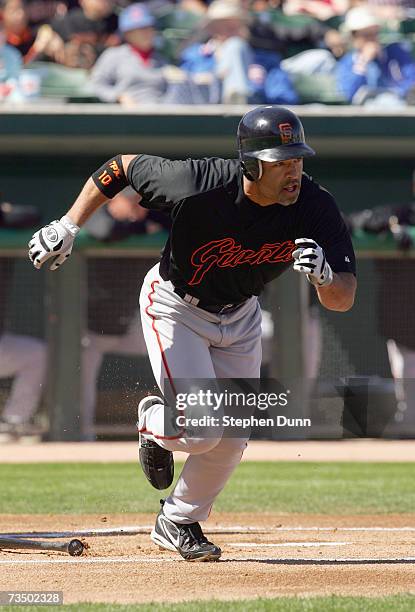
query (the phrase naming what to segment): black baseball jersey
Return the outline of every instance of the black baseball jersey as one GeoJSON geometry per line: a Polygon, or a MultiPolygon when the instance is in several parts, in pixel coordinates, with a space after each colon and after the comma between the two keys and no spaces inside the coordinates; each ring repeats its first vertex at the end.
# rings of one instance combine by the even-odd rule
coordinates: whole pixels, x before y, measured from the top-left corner
{"type": "Polygon", "coordinates": [[[355,272],[355,257],[350,237],[333,197],[304,173],[299,199],[294,205],[284,206],[277,203],[269,206],[260,206],[246,197],[243,190],[243,177],[239,161],[214,158],[175,161],[150,155],[139,155],[129,164],[128,181],[142,197],[141,206],[171,212],[172,224],[170,236],[162,255],[160,270],[163,279],[172,281],[175,287],[196,297],[202,302],[209,305],[239,303],[254,295],[259,295],[266,284],[280,275],[293,263],[292,254],[295,248],[295,238],[312,238],[324,249],[328,261],[334,272],[355,272]]]}

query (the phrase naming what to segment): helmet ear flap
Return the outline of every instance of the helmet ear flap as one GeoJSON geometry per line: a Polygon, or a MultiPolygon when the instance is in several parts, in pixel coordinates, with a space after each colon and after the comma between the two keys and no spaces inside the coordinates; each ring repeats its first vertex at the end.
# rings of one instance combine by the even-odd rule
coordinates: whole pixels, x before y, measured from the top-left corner
{"type": "Polygon", "coordinates": [[[260,179],[262,175],[262,164],[260,160],[254,158],[250,159],[245,157],[245,161],[241,161],[241,165],[244,176],[250,181],[256,181],[260,179]]]}
{"type": "Polygon", "coordinates": [[[262,161],[258,159],[257,161],[258,163],[258,178],[255,180],[259,180],[262,176],[263,172],[263,168],[262,161]]]}

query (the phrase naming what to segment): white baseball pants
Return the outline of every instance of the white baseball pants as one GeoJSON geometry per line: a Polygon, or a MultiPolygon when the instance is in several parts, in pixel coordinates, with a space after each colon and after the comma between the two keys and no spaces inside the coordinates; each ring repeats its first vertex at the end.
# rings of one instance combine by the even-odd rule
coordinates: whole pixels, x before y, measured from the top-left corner
{"type": "Polygon", "coordinates": [[[4,333],[0,338],[0,378],[14,377],[11,390],[1,417],[11,423],[24,423],[29,421],[37,410],[44,387],[46,377],[47,357],[46,344],[37,338],[9,333],[4,333]]]}
{"type": "MultiPolygon", "coordinates": [[[[145,277],[140,297],[140,305],[143,331],[154,375],[163,394],[164,385],[174,383],[174,379],[259,378],[261,359],[261,311],[256,297],[252,297],[236,310],[228,314],[212,314],[188,303],[174,293],[172,284],[160,277],[158,263],[145,277]]],[[[171,410],[161,403],[152,406],[145,413],[139,428],[162,447],[172,451],[179,450],[189,453],[181,474],[173,491],[166,500],[164,510],[167,517],[179,524],[207,520],[214,501],[239,463],[247,443],[247,438],[164,438],[164,410],[171,410]]]]}
{"type": "Polygon", "coordinates": [[[413,391],[414,389],[413,381],[415,378],[415,351],[397,343],[394,339],[387,339],[387,349],[392,373],[395,383],[395,395],[399,406],[404,406],[404,412],[401,412],[402,422],[408,435],[415,432],[415,399],[413,391]]]}

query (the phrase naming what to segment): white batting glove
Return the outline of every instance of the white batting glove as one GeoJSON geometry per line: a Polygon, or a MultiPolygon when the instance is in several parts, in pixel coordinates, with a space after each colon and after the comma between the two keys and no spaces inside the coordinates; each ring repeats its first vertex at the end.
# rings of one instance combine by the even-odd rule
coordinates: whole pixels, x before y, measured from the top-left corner
{"type": "Polygon", "coordinates": [[[33,263],[36,269],[40,269],[43,264],[48,260],[53,258],[50,266],[50,270],[55,270],[68,258],[71,253],[75,237],[81,228],[74,224],[68,216],[63,216],[60,220],[56,220],[37,231],[32,237],[29,243],[29,258],[33,263]]]}
{"type": "Polygon", "coordinates": [[[297,249],[292,254],[295,261],[293,268],[299,272],[305,273],[310,283],[320,287],[330,285],[333,280],[333,272],[326,259],[324,251],[314,240],[305,238],[295,239],[297,249]]]}

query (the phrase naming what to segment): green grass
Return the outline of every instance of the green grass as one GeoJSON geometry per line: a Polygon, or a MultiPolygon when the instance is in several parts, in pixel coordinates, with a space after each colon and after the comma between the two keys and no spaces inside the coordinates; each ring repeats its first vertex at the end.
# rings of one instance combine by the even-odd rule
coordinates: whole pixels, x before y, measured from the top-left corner
{"type": "MultiPolygon", "coordinates": [[[[253,462],[240,465],[215,505],[215,510],[231,512],[293,512],[337,514],[364,513],[404,513],[415,512],[414,464],[404,463],[367,464],[363,463],[299,463],[253,462]]],[[[27,464],[9,465],[0,465],[0,513],[88,513],[153,512],[157,510],[160,493],[150,487],[136,464],[27,464]]]]}
{"type": "MultiPolygon", "coordinates": [[[[60,606],[56,609],[60,611],[86,612],[196,612],[302,612],[391,612],[412,612],[415,608],[415,596],[409,595],[398,595],[382,598],[365,598],[332,596],[328,597],[292,598],[285,597],[276,599],[259,599],[253,600],[227,601],[195,601],[186,603],[170,604],[138,604],[132,605],[110,604],[91,604],[83,603],[60,606]]],[[[20,609],[30,612],[44,612],[46,606],[25,606],[20,609]]],[[[15,612],[17,608],[16,606],[2,606],[2,611],[15,612]]]]}

